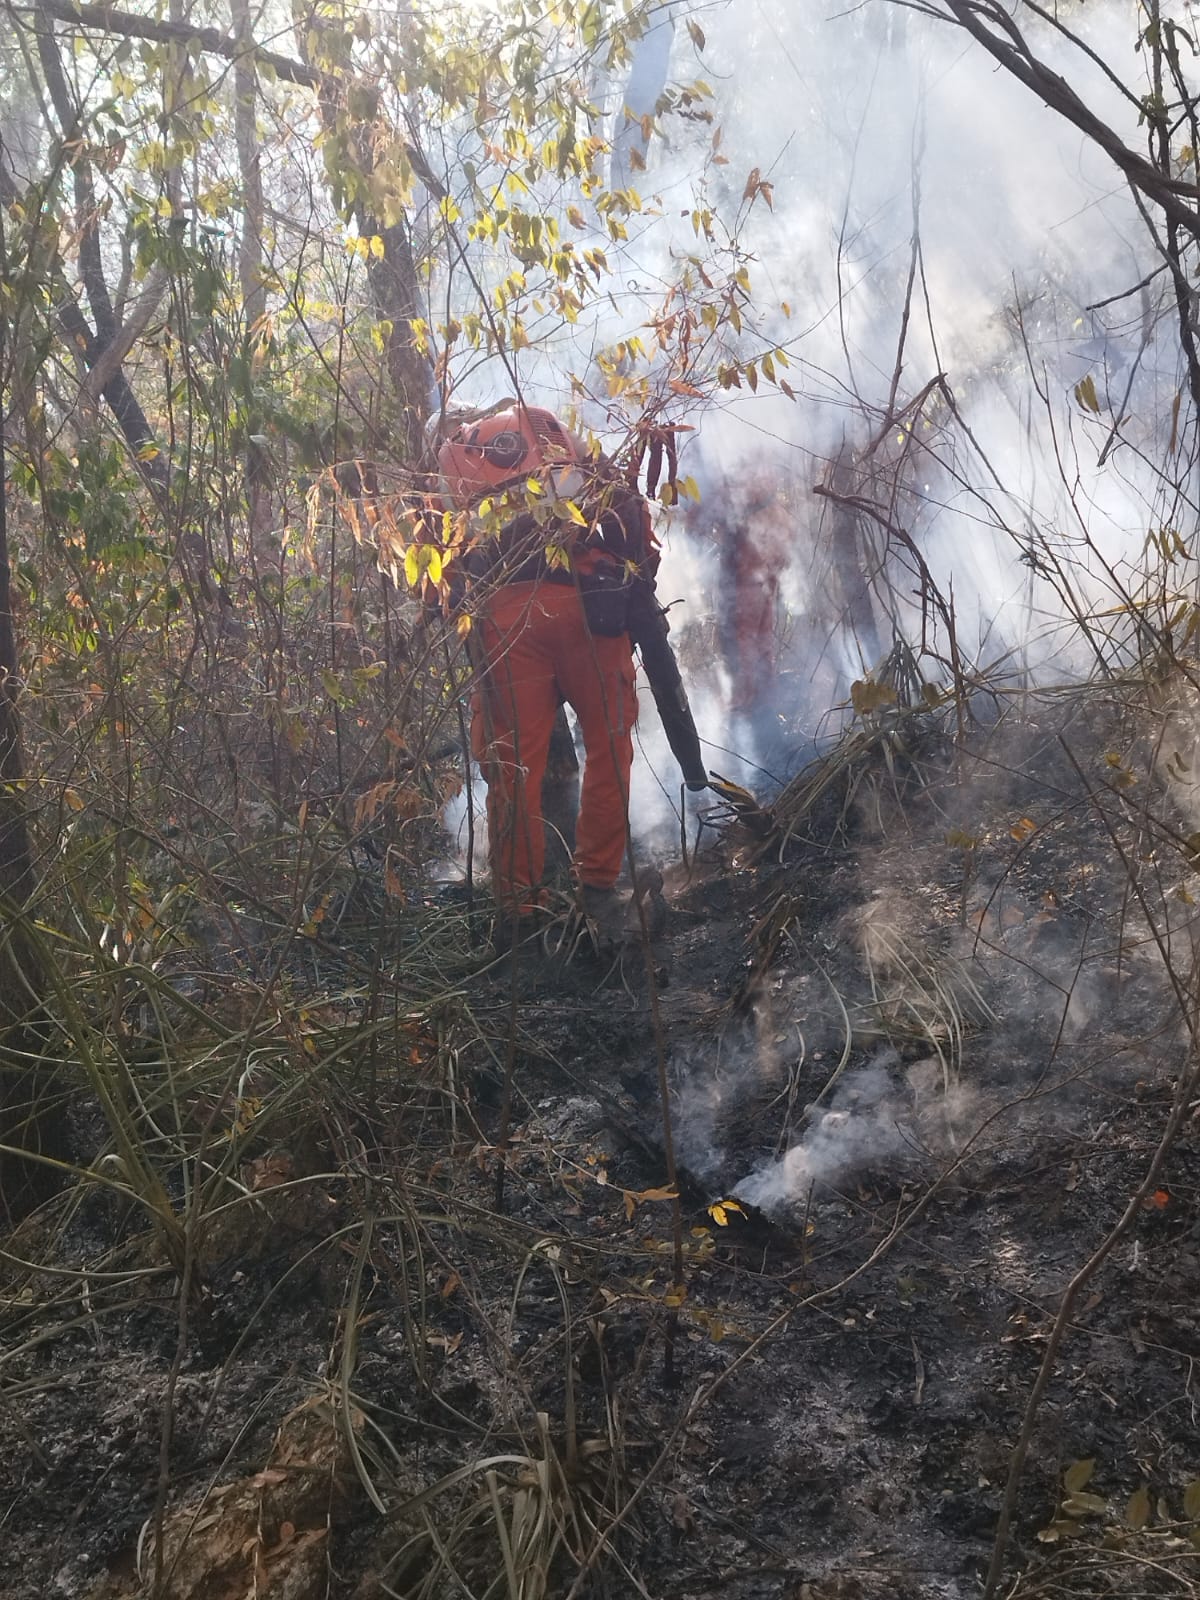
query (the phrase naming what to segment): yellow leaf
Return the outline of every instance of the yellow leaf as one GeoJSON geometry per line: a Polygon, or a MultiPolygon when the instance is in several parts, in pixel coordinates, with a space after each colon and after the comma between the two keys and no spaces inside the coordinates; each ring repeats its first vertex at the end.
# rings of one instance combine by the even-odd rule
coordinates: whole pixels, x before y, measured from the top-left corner
{"type": "Polygon", "coordinates": [[[423,813],[425,806],[424,798],[419,790],[395,785],[389,797],[389,802],[395,815],[402,820],[409,820],[423,813]]]}
{"type": "Polygon", "coordinates": [[[1074,393],[1079,404],[1097,415],[1101,409],[1093,376],[1089,375],[1075,385],[1074,393]]]}
{"type": "Polygon", "coordinates": [[[1184,1491],[1183,1507],[1185,1517],[1190,1520],[1200,1520],[1200,1479],[1189,1482],[1184,1491]]]}
{"type": "Polygon", "coordinates": [[[1038,830],[1038,825],[1030,817],[1021,817],[1009,829],[1010,836],[1017,842],[1024,842],[1033,836],[1038,830]]]}
{"type": "Polygon", "coordinates": [[[472,619],[470,614],[464,612],[458,618],[455,625],[456,634],[464,640],[469,634],[472,628],[472,619]]]}
{"type": "Polygon", "coordinates": [[[63,799],[68,808],[74,812],[77,812],[83,809],[84,802],[78,792],[72,788],[66,788],[63,792],[63,799]]]}
{"type": "Polygon", "coordinates": [[[382,808],[393,796],[396,786],[387,780],[371,787],[360,798],[355,808],[354,817],[354,826],[357,831],[374,820],[382,808]]]}
{"type": "Polygon", "coordinates": [[[1095,1457],[1075,1461],[1066,1471],[1063,1478],[1064,1488],[1070,1493],[1076,1493],[1084,1489],[1094,1473],[1095,1463],[1095,1457]]]}
{"type": "Polygon", "coordinates": [[[851,703],[856,714],[862,715],[896,703],[897,697],[895,690],[891,686],[868,679],[855,681],[851,686],[851,703]]]}
{"type": "Polygon", "coordinates": [[[1079,1492],[1068,1496],[1064,1502],[1062,1509],[1067,1516],[1077,1518],[1095,1514],[1106,1514],[1108,1510],[1108,1503],[1101,1495],[1079,1492]]]}
{"type": "Polygon", "coordinates": [[[404,568],[406,580],[411,588],[416,588],[420,580],[420,565],[417,546],[409,546],[405,553],[404,568]]]}
{"type": "Polygon", "coordinates": [[[369,240],[369,247],[370,255],[376,259],[383,259],[385,252],[385,247],[383,238],[378,235],[372,235],[369,240]]]}
{"type": "Polygon", "coordinates": [[[1125,1521],[1127,1526],[1135,1530],[1143,1529],[1150,1520],[1152,1504],[1147,1485],[1143,1485],[1129,1499],[1125,1512],[1125,1521]]]}
{"type": "Polygon", "coordinates": [[[1057,1520],[1048,1527],[1039,1531],[1036,1536],[1038,1541],[1044,1543],[1056,1543],[1061,1539],[1074,1536],[1078,1531],[1075,1523],[1065,1520],[1057,1520]]]}

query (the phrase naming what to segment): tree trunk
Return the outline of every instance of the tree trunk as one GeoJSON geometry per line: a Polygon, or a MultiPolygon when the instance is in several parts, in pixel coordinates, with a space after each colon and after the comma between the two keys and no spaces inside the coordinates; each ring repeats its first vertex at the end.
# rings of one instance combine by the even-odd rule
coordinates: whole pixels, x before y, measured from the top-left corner
{"type": "MultiPolygon", "coordinates": [[[[167,484],[167,465],[160,455],[150,453],[154,437],[147,419],[119,364],[105,358],[122,337],[104,273],[99,226],[99,214],[90,167],[83,151],[79,117],[63,67],[50,11],[42,4],[35,15],[35,38],[49,96],[59,122],[64,150],[71,153],[80,270],[92,315],[95,332],[67,287],[57,308],[62,329],[82,352],[89,372],[104,372],[99,387],[150,486],[161,491],[167,484]]],[[[0,202],[7,204],[12,186],[0,151],[0,202]]]]}
{"type": "MultiPolygon", "coordinates": [[[[414,466],[424,453],[424,428],[431,412],[434,380],[432,364],[416,347],[412,324],[422,317],[422,296],[414,258],[410,227],[405,217],[388,226],[359,198],[352,203],[352,214],[360,237],[381,239],[383,254],[368,256],[367,278],[376,317],[389,328],[385,343],[385,363],[399,408],[398,425],[393,434],[391,454],[405,465],[414,466]]],[[[334,135],[346,113],[341,87],[330,78],[321,79],[316,100],[326,134],[334,135]]],[[[374,146],[369,126],[359,125],[353,132],[354,160],[367,178],[375,171],[374,146]]],[[[323,26],[293,0],[293,15],[298,43],[307,68],[316,76],[316,69],[306,53],[309,29],[323,26]]],[[[415,170],[430,184],[436,182],[418,151],[408,147],[415,170]]]]}
{"type": "MultiPolygon", "coordinates": [[[[248,365],[253,369],[263,338],[263,322],[268,304],[263,272],[264,201],[262,184],[260,149],[257,133],[257,77],[251,21],[250,0],[230,0],[231,23],[240,50],[234,61],[235,133],[242,189],[241,220],[238,248],[238,264],[248,365]]],[[[271,525],[270,476],[266,455],[252,439],[247,441],[245,455],[246,492],[250,535],[258,556],[270,557],[269,546],[258,547],[271,525]]]]}
{"type": "MultiPolygon", "coordinates": [[[[36,958],[19,920],[30,900],[35,882],[24,800],[24,770],[17,705],[19,678],[8,539],[3,396],[8,358],[7,326],[0,319],[0,1148],[0,1217],[11,1223],[58,1187],[53,1168],[8,1152],[12,1149],[61,1159],[65,1149],[65,1104],[42,1060],[44,1044],[40,1023],[41,979],[36,958]]],[[[0,211],[0,265],[6,265],[2,215],[0,211]]]]}

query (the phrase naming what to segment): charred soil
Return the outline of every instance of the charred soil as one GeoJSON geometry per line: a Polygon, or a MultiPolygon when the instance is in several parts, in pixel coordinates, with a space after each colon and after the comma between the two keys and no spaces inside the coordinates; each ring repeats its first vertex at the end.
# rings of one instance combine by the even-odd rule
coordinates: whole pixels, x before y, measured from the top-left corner
{"type": "MultiPolygon", "coordinates": [[[[1068,1285],[1145,1188],[1130,1224],[1079,1290],[1031,1430],[1013,1505],[1005,1594],[1095,1596],[1199,1593],[1200,1107],[1184,1106],[1178,1135],[1148,1188],[1152,1160],[1194,1063],[1192,795],[1123,726],[1120,708],[1094,695],[1022,709],[960,741],[898,721],[784,789],[767,819],[722,814],[716,841],[667,873],[668,927],[652,947],[602,961],[567,939],[468,964],[380,1050],[346,1051],[269,1141],[239,1123],[235,1186],[192,1216],[182,1270],[119,1187],[81,1184],[23,1224],[4,1244],[0,1489],[5,1598],[131,1596],[650,1596],[655,1600],[898,1600],[980,1593],[1031,1392],[1068,1285]],[[667,1081],[676,1185],[670,1187],[660,1083],[667,1081]]],[[[104,1159],[96,1117],[79,1107],[80,1162],[104,1159]]]]}

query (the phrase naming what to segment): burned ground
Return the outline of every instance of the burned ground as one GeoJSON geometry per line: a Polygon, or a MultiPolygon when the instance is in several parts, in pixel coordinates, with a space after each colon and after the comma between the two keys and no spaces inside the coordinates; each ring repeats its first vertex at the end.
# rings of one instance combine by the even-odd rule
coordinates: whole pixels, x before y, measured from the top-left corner
{"type": "MultiPolygon", "coordinates": [[[[6,1246],[2,1488],[6,1600],[49,1595],[338,1596],[490,1594],[887,1600],[980,1592],[1014,1447],[1064,1291],[1142,1186],[1192,1059],[1193,865],[1187,791],[1099,693],[1025,708],[960,741],[916,718],[846,746],[777,797],[772,833],[732,819],[696,859],[667,871],[671,924],[647,963],[637,950],[616,967],[525,952],[517,963],[466,963],[434,1004],[408,1005],[385,1050],[347,1050],[268,1143],[246,1121],[235,1197],[196,1228],[182,1299],[175,1270],[127,1204],[80,1189],[19,1229],[6,1246]],[[666,1169],[659,1074],[669,1081],[680,1212],[678,1242],[666,1169]]],[[[1200,1130],[1192,1108],[1127,1231],[1081,1289],[1036,1418],[1015,1499],[1007,1594],[1101,1596],[1200,1592],[1196,1360],[1200,1353],[1200,1130]]]]}

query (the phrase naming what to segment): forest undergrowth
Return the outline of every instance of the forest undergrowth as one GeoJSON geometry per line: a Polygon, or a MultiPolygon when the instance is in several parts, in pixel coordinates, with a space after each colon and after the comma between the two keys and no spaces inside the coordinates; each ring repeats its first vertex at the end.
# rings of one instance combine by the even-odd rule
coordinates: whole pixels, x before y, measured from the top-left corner
{"type": "MultiPolygon", "coordinates": [[[[654,947],[604,966],[571,945],[495,960],[483,939],[485,906],[429,880],[456,758],[433,692],[397,741],[374,661],[345,670],[358,700],[319,690],[303,744],[253,738],[268,720],[217,702],[202,719],[155,707],[144,673],[101,708],[83,682],[58,700],[60,749],[86,750],[40,783],[34,814],[42,889],[27,931],[51,979],[37,1021],[61,1109],[56,1191],[10,1229],[2,1249],[5,1596],[451,1595],[885,1596],[976,1594],[997,1549],[1013,1595],[1192,1593],[1200,1532],[1195,1450],[1197,1091],[1193,962],[1196,694],[1185,664],[1155,685],[1114,680],[1046,694],[912,695],[899,655],[841,741],[762,805],[714,805],[687,861],[665,862],[670,923],[654,947]]],[[[438,646],[416,627],[402,648],[409,705],[446,674],[438,646]]]]}
{"type": "MultiPolygon", "coordinates": [[[[604,0],[369,6],[113,8],[44,0],[0,14],[0,1600],[628,1600],[999,1600],[1200,1594],[1200,1052],[1200,688],[1194,523],[1200,371],[1193,316],[1197,110],[1186,16],[1066,14],[984,0],[839,13],[604,0]],[[499,513],[445,511],[435,457],[458,422],[528,400],[549,405],[656,502],[680,657],[724,762],[744,710],[779,779],[714,789],[666,847],[631,817],[634,852],[663,873],[665,919],[600,961],[565,908],[539,944],[494,954],[469,751],[472,622],[458,574],[499,513]]],[[[516,488],[557,563],[587,517],[533,476],[516,488]]]]}

